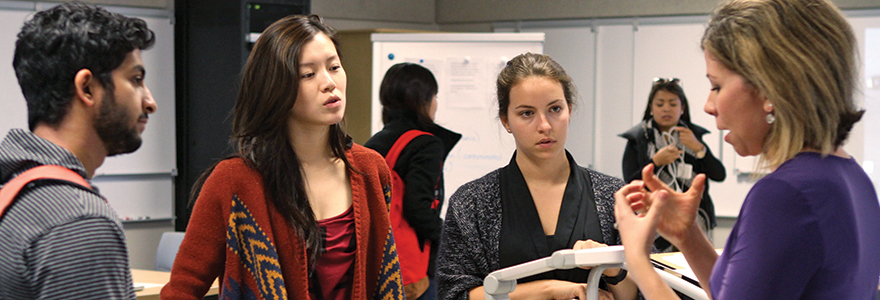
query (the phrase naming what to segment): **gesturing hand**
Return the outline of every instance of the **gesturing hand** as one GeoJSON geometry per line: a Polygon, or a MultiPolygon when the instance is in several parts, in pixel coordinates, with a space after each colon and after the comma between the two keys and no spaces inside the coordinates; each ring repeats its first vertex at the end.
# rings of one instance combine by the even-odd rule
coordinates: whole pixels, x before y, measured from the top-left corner
{"type": "Polygon", "coordinates": [[[637,233],[631,233],[636,236],[631,238],[633,245],[644,246],[637,242],[649,238],[645,236],[653,232],[653,228],[674,245],[678,245],[682,240],[690,227],[695,225],[695,219],[699,205],[705,186],[706,178],[704,174],[699,174],[694,178],[691,188],[683,193],[676,192],[656,177],[653,173],[653,165],[649,165],[642,169],[642,181],[634,181],[620,189],[615,195],[617,203],[615,207],[615,212],[622,238],[627,234],[627,226],[632,226],[637,233]],[[634,212],[639,212],[639,216],[633,216],[634,212]],[[648,220],[638,220],[644,217],[648,220]],[[647,233],[641,231],[652,231],[647,233]]]}
{"type": "MultiPolygon", "coordinates": [[[[626,185],[615,193],[615,216],[622,243],[625,247],[625,252],[628,257],[640,257],[647,256],[651,251],[651,247],[656,235],[657,215],[664,201],[655,201],[652,208],[648,209],[644,201],[647,197],[647,192],[644,188],[644,181],[636,180],[631,183],[626,185]]],[[[664,191],[663,195],[657,195],[665,199],[667,196],[664,191]]]]}

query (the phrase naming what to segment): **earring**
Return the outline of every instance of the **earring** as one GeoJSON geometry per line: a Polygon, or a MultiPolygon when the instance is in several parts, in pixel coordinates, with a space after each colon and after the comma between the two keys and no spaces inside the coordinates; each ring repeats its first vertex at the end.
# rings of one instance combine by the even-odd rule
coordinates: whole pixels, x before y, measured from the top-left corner
{"type": "Polygon", "coordinates": [[[772,124],[774,123],[776,119],[774,114],[773,113],[773,104],[768,101],[765,105],[765,110],[767,110],[768,111],[766,117],[765,115],[765,120],[768,124],[772,124]]]}

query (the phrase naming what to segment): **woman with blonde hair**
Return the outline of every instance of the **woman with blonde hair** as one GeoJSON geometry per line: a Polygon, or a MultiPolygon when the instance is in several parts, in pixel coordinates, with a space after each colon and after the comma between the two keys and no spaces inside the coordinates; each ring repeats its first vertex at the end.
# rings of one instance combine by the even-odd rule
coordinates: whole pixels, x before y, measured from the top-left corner
{"type": "Polygon", "coordinates": [[[693,222],[706,176],[700,174],[689,191],[682,193],[674,192],[651,174],[653,169],[650,165],[643,169],[643,180],[631,183],[616,193],[616,214],[626,253],[628,269],[647,299],[675,299],[675,295],[657,276],[648,259],[648,251],[656,231],[681,250],[705,291],[715,299],[876,299],[880,259],[880,207],[872,182],[859,165],[842,147],[852,127],[864,113],[855,107],[853,96],[856,79],[855,39],[852,30],[838,9],[827,0],[731,0],[725,2],[714,12],[702,39],[711,91],[705,110],[715,117],[718,129],[730,131],[724,138],[742,156],[758,155],[762,165],[772,171],[754,185],[747,196],[723,252],[719,255],[693,222]]]}

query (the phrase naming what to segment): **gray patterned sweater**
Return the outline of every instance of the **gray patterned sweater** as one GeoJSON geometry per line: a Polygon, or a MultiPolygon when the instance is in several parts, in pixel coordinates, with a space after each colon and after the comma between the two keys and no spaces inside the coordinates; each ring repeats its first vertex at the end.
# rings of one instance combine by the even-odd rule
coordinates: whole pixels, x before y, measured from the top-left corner
{"type": "MultiPolygon", "coordinates": [[[[96,194],[65,184],[34,182],[21,192],[0,223],[0,299],[135,299],[124,233],[117,216],[108,203],[96,194]]],[[[86,178],[86,170],[75,156],[67,150],[28,131],[20,129],[11,129],[0,145],[0,185],[28,169],[41,165],[52,164],[69,168],[86,178]]]]}
{"type": "MultiPolygon", "coordinates": [[[[499,244],[501,229],[501,206],[499,178],[500,168],[480,178],[463,185],[451,196],[441,238],[436,274],[439,285],[439,299],[467,299],[469,290],[483,285],[483,278],[499,268],[499,244]]],[[[604,240],[610,245],[621,245],[619,234],[613,227],[614,221],[614,193],[625,184],[621,179],[583,168],[590,174],[595,201],[604,240]]]]}

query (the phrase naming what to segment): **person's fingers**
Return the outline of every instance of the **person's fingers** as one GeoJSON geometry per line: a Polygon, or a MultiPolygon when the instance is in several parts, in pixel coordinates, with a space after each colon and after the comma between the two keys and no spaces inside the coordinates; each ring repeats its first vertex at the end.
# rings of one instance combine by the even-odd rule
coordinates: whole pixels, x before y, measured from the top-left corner
{"type": "Polygon", "coordinates": [[[699,174],[693,179],[691,187],[688,189],[687,193],[689,193],[697,197],[701,198],[705,189],[706,177],[706,175],[701,173],[702,174],[699,174]]]}
{"type": "MultiPolygon", "coordinates": [[[[626,201],[625,197],[617,197],[614,207],[614,213],[616,222],[621,222],[629,217],[634,215],[634,212],[630,205],[628,201],[626,201]]],[[[617,227],[617,223],[615,223],[615,227],[617,227]]],[[[620,192],[617,193],[620,194],[620,192]]]]}
{"type": "Polygon", "coordinates": [[[605,244],[595,241],[591,239],[587,239],[585,242],[591,247],[589,248],[607,247],[609,246],[605,244]]]}
{"type": "Polygon", "coordinates": [[[627,200],[629,201],[629,205],[631,209],[633,212],[638,211],[644,209],[648,206],[647,205],[644,200],[645,199],[647,198],[645,194],[641,193],[635,193],[637,194],[632,194],[627,196],[627,200]]]}
{"type": "Polygon", "coordinates": [[[586,239],[588,240],[579,240],[573,245],[572,249],[576,250],[585,249],[590,249],[600,247],[607,247],[607,245],[602,243],[600,243],[590,239],[586,239]]]}
{"type": "Polygon", "coordinates": [[[625,202],[629,204],[634,201],[640,201],[644,198],[643,195],[645,190],[644,187],[644,182],[636,180],[629,184],[625,185],[617,191],[614,195],[616,202],[620,201],[625,202]]]}
{"type": "Polygon", "coordinates": [[[638,204],[645,199],[646,195],[645,196],[645,192],[634,192],[636,193],[632,193],[625,196],[626,201],[628,201],[630,205],[630,206],[638,204]]]}
{"type": "Polygon", "coordinates": [[[643,193],[644,186],[643,182],[636,180],[631,183],[626,185],[621,188],[614,194],[615,198],[615,202],[621,202],[629,206],[631,201],[639,201],[645,197],[641,196],[637,196],[643,193]]]}
{"type": "Polygon", "coordinates": [[[653,173],[654,169],[654,165],[653,164],[649,164],[642,168],[642,179],[645,183],[649,180],[653,178],[654,174],[653,173]]]}
{"type": "Polygon", "coordinates": [[[652,163],[643,168],[642,173],[642,179],[644,182],[646,189],[649,191],[670,190],[670,188],[664,183],[655,175],[653,174],[654,168],[652,163]]]}
{"type": "Polygon", "coordinates": [[[652,206],[647,212],[645,216],[649,221],[652,225],[652,227],[656,227],[658,221],[661,213],[662,214],[666,204],[669,199],[670,195],[668,191],[663,190],[658,192],[654,194],[655,199],[652,206]]]}
{"type": "Polygon", "coordinates": [[[644,188],[644,181],[639,180],[635,180],[630,183],[625,185],[619,189],[617,193],[621,193],[624,195],[632,193],[639,192],[644,188]]]}

